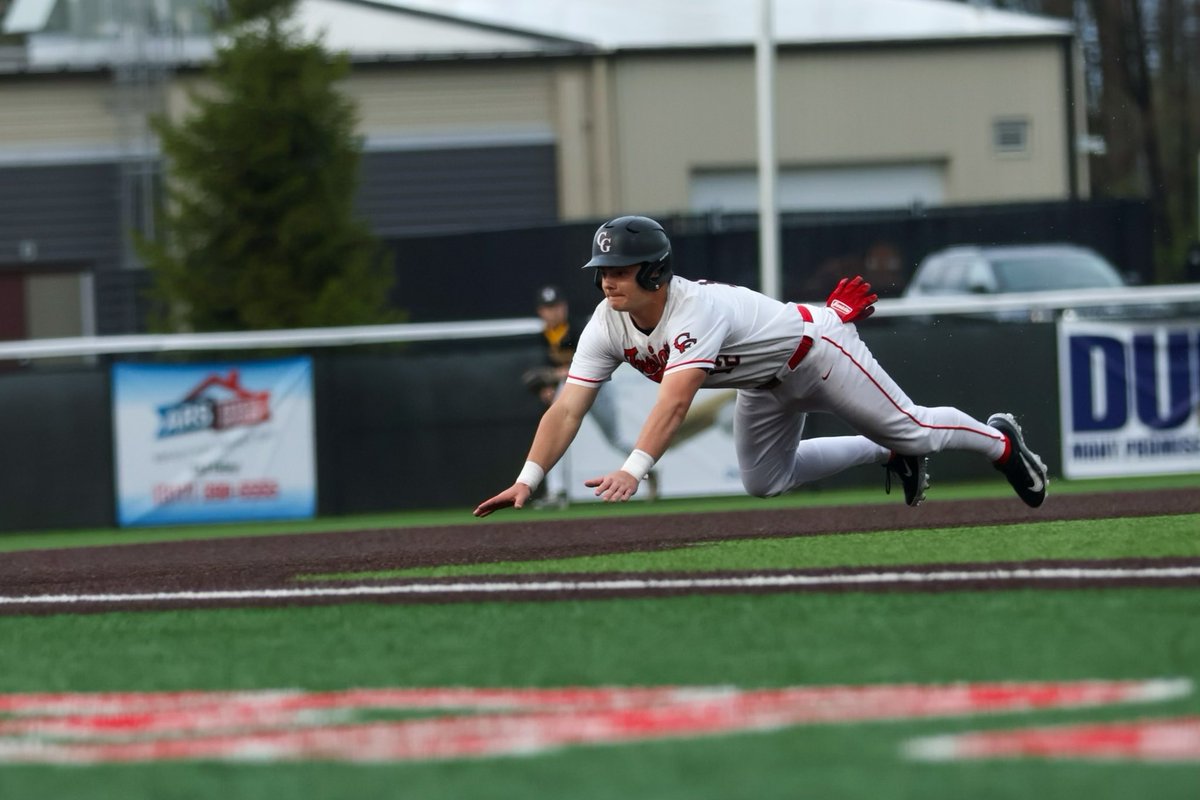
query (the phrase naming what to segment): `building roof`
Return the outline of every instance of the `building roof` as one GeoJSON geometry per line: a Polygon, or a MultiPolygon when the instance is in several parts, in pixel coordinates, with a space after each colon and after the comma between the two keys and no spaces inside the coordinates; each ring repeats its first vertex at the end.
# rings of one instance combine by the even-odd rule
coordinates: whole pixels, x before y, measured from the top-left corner
{"type": "MultiPolygon", "coordinates": [[[[748,46],[756,40],[760,23],[760,0],[373,0],[372,5],[428,14],[469,24],[484,24],[581,43],[602,50],[748,46]]],[[[943,0],[773,0],[774,39],[781,44],[807,44],[1013,37],[1070,36],[1071,24],[1059,20],[999,10],[972,3],[943,0]]]]}
{"type": "MultiPolygon", "coordinates": [[[[472,58],[520,54],[528,55],[646,50],[743,48],[755,44],[761,25],[760,0],[300,0],[297,19],[308,34],[321,34],[330,50],[345,51],[358,61],[431,58],[472,58]]],[[[1061,37],[1073,35],[1068,22],[947,0],[773,0],[773,34],[779,45],[807,45],[1061,37]]],[[[85,69],[146,56],[175,63],[202,62],[211,58],[212,44],[205,31],[177,29],[170,47],[132,40],[139,50],[130,53],[131,38],[119,23],[99,24],[92,13],[94,32],[69,19],[66,30],[53,30],[54,23],[70,16],[73,4],[55,12],[59,0],[13,0],[4,19],[3,32],[28,34],[24,69],[85,69]]],[[[204,0],[172,0],[193,8],[204,0]]]]}

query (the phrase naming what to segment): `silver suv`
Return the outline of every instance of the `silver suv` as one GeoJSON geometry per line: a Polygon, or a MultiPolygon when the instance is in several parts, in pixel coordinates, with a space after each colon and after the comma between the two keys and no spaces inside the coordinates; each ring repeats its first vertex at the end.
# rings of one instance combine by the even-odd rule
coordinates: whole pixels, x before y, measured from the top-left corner
{"type": "Polygon", "coordinates": [[[903,294],[907,297],[946,296],[974,294],[979,295],[1096,288],[1114,288],[1127,285],[1120,272],[1100,255],[1086,248],[1067,244],[999,246],[963,246],[950,248],[930,254],[920,264],[903,294]]]}
{"type": "MultiPolygon", "coordinates": [[[[1120,288],[1130,285],[1116,268],[1097,253],[1084,247],[1066,244],[958,246],[932,253],[921,262],[902,295],[904,299],[974,296],[981,297],[1010,294],[1120,288]]],[[[1011,322],[1048,322],[1060,317],[1109,318],[1137,318],[1161,316],[1164,312],[1163,306],[1118,305],[1109,303],[1103,306],[1078,306],[1058,312],[1035,305],[963,315],[975,318],[1011,322]]]]}

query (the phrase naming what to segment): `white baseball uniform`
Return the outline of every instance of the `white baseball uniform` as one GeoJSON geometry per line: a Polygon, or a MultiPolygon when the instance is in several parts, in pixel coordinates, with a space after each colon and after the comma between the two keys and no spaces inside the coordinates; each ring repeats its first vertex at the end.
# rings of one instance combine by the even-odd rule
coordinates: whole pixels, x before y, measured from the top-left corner
{"type": "Polygon", "coordinates": [[[581,335],[566,381],[593,388],[608,380],[620,363],[627,363],[657,383],[671,370],[700,368],[708,372],[703,388],[729,387],[738,389],[734,423],[734,435],[743,484],[750,495],[773,496],[857,465],[886,462],[892,451],[906,455],[923,455],[948,449],[978,452],[995,461],[1006,449],[1002,433],[954,408],[916,406],[878,364],[851,324],[846,324],[826,306],[780,302],[744,287],[693,281],[676,276],[670,281],[664,314],[653,331],[638,330],[628,314],[612,310],[606,300],[601,302],[581,335]],[[801,440],[806,412],[833,413],[863,435],[801,440]]]}

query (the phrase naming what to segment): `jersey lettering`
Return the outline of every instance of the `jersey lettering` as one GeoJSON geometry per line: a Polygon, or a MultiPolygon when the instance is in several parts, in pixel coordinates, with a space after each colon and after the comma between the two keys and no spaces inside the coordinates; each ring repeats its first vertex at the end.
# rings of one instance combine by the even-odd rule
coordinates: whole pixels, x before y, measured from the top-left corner
{"type": "Polygon", "coordinates": [[[625,361],[655,382],[661,383],[670,352],[665,344],[656,354],[651,347],[645,355],[641,355],[636,348],[624,348],[624,354],[625,361]]]}
{"type": "Polygon", "coordinates": [[[722,374],[731,372],[741,363],[741,357],[734,355],[718,355],[715,361],[714,367],[707,370],[710,374],[722,374]]]}

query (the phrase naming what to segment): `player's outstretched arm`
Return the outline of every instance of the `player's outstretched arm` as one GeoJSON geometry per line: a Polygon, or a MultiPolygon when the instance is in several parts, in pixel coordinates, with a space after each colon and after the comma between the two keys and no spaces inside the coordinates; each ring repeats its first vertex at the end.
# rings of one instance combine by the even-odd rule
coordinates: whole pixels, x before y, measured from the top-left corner
{"type": "Polygon", "coordinates": [[[543,415],[532,443],[525,466],[512,486],[493,497],[479,504],[474,511],[474,516],[482,517],[505,508],[522,508],[544,477],[545,473],[557,463],[577,434],[583,419],[591,407],[597,393],[597,389],[568,383],[543,415]]]}

